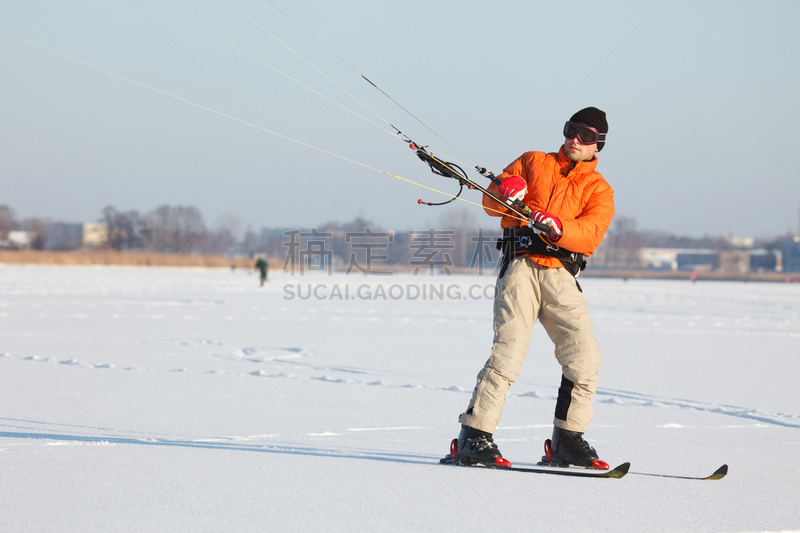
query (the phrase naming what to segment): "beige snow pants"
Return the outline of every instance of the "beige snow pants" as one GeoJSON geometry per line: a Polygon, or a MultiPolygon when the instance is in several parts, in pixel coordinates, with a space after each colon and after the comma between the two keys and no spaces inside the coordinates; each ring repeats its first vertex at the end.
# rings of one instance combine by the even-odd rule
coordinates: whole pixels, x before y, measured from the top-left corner
{"type": "Polygon", "coordinates": [[[459,419],[460,423],[493,434],[501,417],[506,393],[518,377],[527,355],[535,322],[538,318],[555,346],[555,355],[562,368],[562,381],[558,396],[554,425],[572,431],[585,432],[593,415],[591,400],[595,394],[602,355],[594,335],[585,298],[572,275],[563,268],[543,269],[526,256],[512,259],[503,277],[497,280],[494,310],[494,340],[491,355],[477,378],[477,383],[467,410],[459,419]]]}

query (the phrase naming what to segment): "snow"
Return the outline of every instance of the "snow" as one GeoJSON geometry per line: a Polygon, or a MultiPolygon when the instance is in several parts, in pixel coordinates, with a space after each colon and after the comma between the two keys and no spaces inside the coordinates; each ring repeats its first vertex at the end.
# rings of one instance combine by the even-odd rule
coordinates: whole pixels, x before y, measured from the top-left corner
{"type": "MultiPolygon", "coordinates": [[[[799,530],[800,462],[800,285],[790,284],[581,279],[604,355],[594,420],[586,437],[609,463],[632,462],[631,472],[706,476],[726,462],[731,472],[721,481],[703,482],[630,475],[621,480],[583,480],[439,466],[438,459],[446,454],[491,343],[491,276],[381,276],[271,273],[271,287],[259,288],[258,277],[241,270],[0,265],[0,531],[631,531],[754,532],[799,530]]],[[[547,335],[537,326],[528,360],[510,394],[496,439],[503,454],[518,466],[534,465],[549,434],[560,373],[547,335]]]]}

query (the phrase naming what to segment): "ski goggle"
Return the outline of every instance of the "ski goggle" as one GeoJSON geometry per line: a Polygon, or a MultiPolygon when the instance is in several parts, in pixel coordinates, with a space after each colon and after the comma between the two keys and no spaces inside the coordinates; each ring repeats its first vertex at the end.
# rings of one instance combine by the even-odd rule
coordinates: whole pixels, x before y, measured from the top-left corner
{"type": "Polygon", "coordinates": [[[592,144],[605,141],[605,134],[599,132],[596,129],[581,123],[569,121],[567,121],[564,127],[563,133],[566,139],[571,139],[577,137],[580,144],[592,144]]]}

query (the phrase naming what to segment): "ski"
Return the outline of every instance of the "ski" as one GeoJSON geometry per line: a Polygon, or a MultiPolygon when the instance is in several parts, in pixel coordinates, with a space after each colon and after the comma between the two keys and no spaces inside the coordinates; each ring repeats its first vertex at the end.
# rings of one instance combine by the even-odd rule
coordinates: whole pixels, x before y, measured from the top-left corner
{"type": "Polygon", "coordinates": [[[607,470],[581,469],[557,467],[513,467],[510,462],[504,461],[508,465],[502,464],[488,465],[480,463],[467,464],[453,459],[450,454],[440,460],[440,464],[469,467],[475,467],[489,469],[528,473],[581,477],[618,479],[623,477],[627,474],[631,464],[628,462],[621,464],[613,469],[607,470]]]}
{"type": "Polygon", "coordinates": [[[657,477],[677,479],[698,480],[719,480],[724,478],[727,474],[728,470],[728,464],[724,464],[712,474],[706,477],[699,477],[663,474],[636,472],[630,472],[630,474],[636,475],[657,477]]]}

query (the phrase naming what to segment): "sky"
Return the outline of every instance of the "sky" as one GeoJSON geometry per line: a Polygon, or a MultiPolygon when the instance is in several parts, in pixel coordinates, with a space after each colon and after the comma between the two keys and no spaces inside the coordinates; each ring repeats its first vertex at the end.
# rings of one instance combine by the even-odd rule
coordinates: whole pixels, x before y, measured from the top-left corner
{"type": "MultiPolygon", "coordinates": [[[[526,150],[556,151],[563,142],[562,125],[577,110],[592,105],[607,112],[609,133],[597,167],[614,189],[618,217],[635,218],[638,228],[688,236],[728,234],[741,237],[765,237],[800,232],[800,180],[794,165],[798,144],[782,127],[800,124],[800,38],[794,27],[800,13],[797,1],[650,1],[562,2],[407,0],[403,2],[278,0],[86,0],[68,3],[52,0],[11,0],[0,3],[0,203],[13,207],[19,218],[44,217],[67,222],[97,221],[104,207],[145,212],[164,204],[196,206],[211,229],[238,220],[240,227],[303,228],[363,218],[382,228],[422,230],[465,219],[488,228],[500,224],[471,202],[455,202],[444,207],[421,206],[416,200],[441,201],[448,198],[423,186],[455,194],[456,183],[432,174],[396,134],[397,130],[483,181],[471,168],[482,165],[497,173],[526,150]]],[[[480,193],[467,191],[462,197],[479,204],[480,193]]]]}

